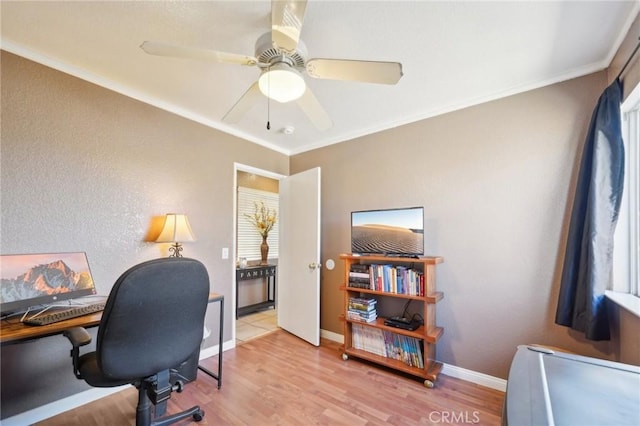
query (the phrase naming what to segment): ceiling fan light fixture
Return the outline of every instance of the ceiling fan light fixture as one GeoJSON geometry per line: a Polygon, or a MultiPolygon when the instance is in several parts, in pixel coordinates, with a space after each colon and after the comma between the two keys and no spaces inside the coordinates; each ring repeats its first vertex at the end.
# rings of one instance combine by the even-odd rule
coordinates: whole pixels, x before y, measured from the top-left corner
{"type": "Polygon", "coordinates": [[[275,64],[263,72],[259,78],[259,86],[260,90],[265,96],[282,103],[290,102],[299,98],[303,95],[306,89],[306,85],[302,76],[298,71],[286,64],[275,64]]]}

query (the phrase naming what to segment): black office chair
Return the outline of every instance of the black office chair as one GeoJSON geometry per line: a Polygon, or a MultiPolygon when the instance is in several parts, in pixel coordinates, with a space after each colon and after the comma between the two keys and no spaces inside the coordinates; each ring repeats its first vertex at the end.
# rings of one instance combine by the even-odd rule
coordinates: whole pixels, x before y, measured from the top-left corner
{"type": "Polygon", "coordinates": [[[196,406],[180,413],[162,418],[156,418],[165,414],[167,401],[173,391],[181,392],[185,377],[178,371],[181,365],[189,364],[195,356],[195,368],[203,335],[205,311],[207,307],[209,290],[209,278],[205,267],[197,260],[185,258],[165,258],[148,261],[137,265],[123,273],[114,285],[107,300],[97,334],[96,351],[79,356],[79,347],[90,343],[91,337],[84,328],[74,328],[63,333],[73,344],[71,352],[75,376],[95,387],[112,387],[132,383],[138,390],[136,421],[137,426],[166,425],[191,416],[197,421],[202,420],[205,412],[196,406]],[[151,415],[155,405],[155,416],[151,415]]]}

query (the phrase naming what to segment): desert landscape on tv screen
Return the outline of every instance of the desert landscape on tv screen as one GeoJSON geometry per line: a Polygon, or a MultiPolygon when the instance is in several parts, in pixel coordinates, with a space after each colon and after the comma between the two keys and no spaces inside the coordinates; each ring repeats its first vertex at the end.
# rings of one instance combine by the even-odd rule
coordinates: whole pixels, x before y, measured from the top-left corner
{"type": "Polygon", "coordinates": [[[352,229],[353,240],[352,247],[352,251],[356,253],[375,253],[398,254],[421,254],[423,245],[423,233],[414,232],[405,228],[399,228],[375,225],[366,225],[362,226],[357,226],[352,229]]]}
{"type": "Polygon", "coordinates": [[[407,209],[403,210],[359,212],[354,213],[352,217],[352,252],[357,253],[409,254],[422,254],[424,245],[424,235],[421,209],[407,209]]]}

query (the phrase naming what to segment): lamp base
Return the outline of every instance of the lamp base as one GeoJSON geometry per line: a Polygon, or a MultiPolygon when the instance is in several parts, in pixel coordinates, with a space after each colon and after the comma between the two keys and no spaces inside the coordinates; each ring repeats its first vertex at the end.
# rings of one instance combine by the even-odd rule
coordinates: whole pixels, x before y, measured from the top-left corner
{"type": "Polygon", "coordinates": [[[174,244],[170,246],[169,250],[172,254],[168,257],[183,257],[181,251],[182,253],[183,248],[181,244],[177,242],[174,243],[174,244]]]}

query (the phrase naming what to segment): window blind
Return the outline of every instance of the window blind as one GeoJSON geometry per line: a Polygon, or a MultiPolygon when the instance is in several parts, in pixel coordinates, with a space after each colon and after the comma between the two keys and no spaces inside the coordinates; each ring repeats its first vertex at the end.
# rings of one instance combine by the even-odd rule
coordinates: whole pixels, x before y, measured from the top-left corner
{"type": "Polygon", "coordinates": [[[262,242],[262,237],[252,223],[246,218],[245,214],[253,215],[255,211],[255,203],[263,202],[268,209],[275,210],[278,214],[276,223],[269,233],[267,241],[269,248],[268,258],[273,259],[278,257],[279,204],[279,194],[245,187],[238,187],[237,202],[238,203],[237,210],[238,214],[237,223],[237,258],[245,257],[248,260],[260,260],[261,256],[260,250],[260,246],[262,242]]]}

